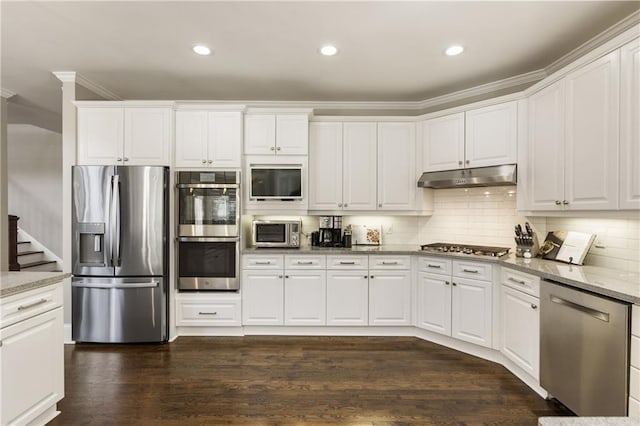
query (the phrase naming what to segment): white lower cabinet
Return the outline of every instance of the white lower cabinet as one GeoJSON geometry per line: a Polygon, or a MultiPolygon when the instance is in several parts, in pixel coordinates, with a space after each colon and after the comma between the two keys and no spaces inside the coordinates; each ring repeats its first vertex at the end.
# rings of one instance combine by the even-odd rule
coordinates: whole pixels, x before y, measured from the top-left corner
{"type": "Polygon", "coordinates": [[[401,326],[411,324],[411,276],[410,271],[398,270],[389,271],[375,270],[370,270],[369,291],[369,325],[401,326]]]}
{"type": "Polygon", "coordinates": [[[283,271],[263,270],[244,270],[241,277],[242,283],[242,323],[245,325],[284,325],[284,278],[283,271]]]}
{"type": "MultiPolygon", "coordinates": [[[[0,367],[2,371],[0,421],[1,425],[27,424],[34,423],[43,425],[57,415],[56,404],[64,395],[63,308],[59,307],[41,313],[37,313],[40,306],[44,305],[49,301],[44,292],[42,297],[35,291],[36,303],[19,303],[17,308],[21,314],[26,314],[27,318],[0,329],[0,367]],[[29,311],[34,311],[34,316],[28,316],[29,311]]],[[[7,304],[3,300],[3,314],[7,304]]]]}
{"type": "Polygon", "coordinates": [[[284,284],[284,325],[290,325],[317,326],[326,324],[326,271],[322,270],[292,270],[285,271],[284,284]]]}
{"type": "Polygon", "coordinates": [[[369,292],[368,270],[341,270],[337,271],[329,270],[327,273],[327,287],[326,291],[327,315],[327,325],[336,326],[368,326],[369,292]]]}
{"type": "Polygon", "coordinates": [[[463,261],[424,257],[420,259],[417,288],[418,300],[417,326],[421,328],[487,347],[492,347],[492,265],[480,262],[463,261]],[[469,275],[478,276],[483,279],[469,279],[469,275]]]}

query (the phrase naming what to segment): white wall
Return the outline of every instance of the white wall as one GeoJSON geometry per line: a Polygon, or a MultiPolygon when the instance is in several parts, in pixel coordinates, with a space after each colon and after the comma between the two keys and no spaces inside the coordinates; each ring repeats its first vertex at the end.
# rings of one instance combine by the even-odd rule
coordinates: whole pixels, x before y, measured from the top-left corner
{"type": "Polygon", "coordinates": [[[17,224],[58,256],[62,255],[62,138],[61,134],[30,125],[20,124],[8,124],[7,129],[8,137],[8,206],[9,214],[15,214],[21,218],[17,224]]]}

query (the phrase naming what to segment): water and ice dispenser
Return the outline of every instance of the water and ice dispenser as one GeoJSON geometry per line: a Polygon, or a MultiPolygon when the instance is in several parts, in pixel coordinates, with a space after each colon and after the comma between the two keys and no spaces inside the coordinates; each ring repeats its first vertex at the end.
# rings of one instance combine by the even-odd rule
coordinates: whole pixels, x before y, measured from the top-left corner
{"type": "Polygon", "coordinates": [[[104,242],[105,232],[105,223],[88,223],[78,223],[79,243],[79,264],[86,266],[105,266],[105,246],[104,242]]]}

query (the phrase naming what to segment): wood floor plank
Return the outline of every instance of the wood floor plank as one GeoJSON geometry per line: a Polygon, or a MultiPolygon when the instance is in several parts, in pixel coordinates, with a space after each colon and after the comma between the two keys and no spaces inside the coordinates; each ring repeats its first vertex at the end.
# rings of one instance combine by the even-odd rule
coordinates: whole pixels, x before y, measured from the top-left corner
{"type": "Polygon", "coordinates": [[[172,343],[163,345],[66,345],[65,350],[65,397],[58,407],[62,412],[51,425],[111,424],[162,424],[171,425],[236,424],[321,424],[404,425],[485,424],[536,425],[539,416],[572,415],[565,408],[541,398],[500,365],[414,338],[396,337],[336,337],[249,336],[245,337],[181,337],[172,343]]]}

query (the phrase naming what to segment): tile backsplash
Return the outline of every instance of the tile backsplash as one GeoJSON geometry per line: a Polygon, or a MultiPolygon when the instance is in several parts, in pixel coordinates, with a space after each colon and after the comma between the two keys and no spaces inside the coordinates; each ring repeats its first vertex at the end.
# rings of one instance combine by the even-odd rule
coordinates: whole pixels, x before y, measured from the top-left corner
{"type": "MultiPolygon", "coordinates": [[[[434,191],[434,214],[430,216],[392,216],[382,215],[360,216],[343,216],[343,228],[349,224],[382,224],[382,243],[386,245],[393,244],[406,244],[415,245],[438,242],[500,246],[514,248],[514,225],[529,222],[541,243],[549,231],[563,230],[594,233],[598,237],[586,258],[584,264],[602,266],[640,273],[640,214],[632,211],[625,215],[618,212],[598,217],[580,218],[558,217],[523,217],[516,212],[516,187],[504,187],[455,189],[443,189],[434,191]]],[[[301,216],[305,236],[318,229],[318,216],[301,216]]],[[[284,218],[273,216],[246,216],[244,223],[246,231],[252,219],[269,218],[284,218]]],[[[310,239],[304,239],[306,245],[310,244],[310,239]]]]}

